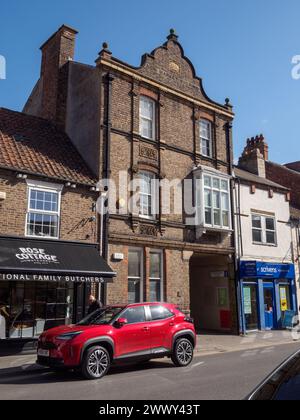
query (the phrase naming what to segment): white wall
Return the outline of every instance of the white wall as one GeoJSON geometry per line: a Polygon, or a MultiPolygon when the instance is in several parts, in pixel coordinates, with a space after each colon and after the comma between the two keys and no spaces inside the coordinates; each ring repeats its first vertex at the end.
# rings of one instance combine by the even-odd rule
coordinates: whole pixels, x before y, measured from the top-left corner
{"type": "MultiPolygon", "coordinates": [[[[256,185],[256,192],[251,195],[250,186],[241,184],[240,189],[240,208],[241,218],[240,216],[243,245],[243,255],[237,255],[242,259],[274,262],[289,263],[293,262],[292,255],[292,246],[291,248],[292,237],[291,228],[289,224],[290,216],[290,211],[289,204],[284,193],[278,193],[274,191],[274,195],[270,199],[268,191],[260,188],[256,185]],[[268,245],[254,244],[252,240],[252,227],[251,210],[256,210],[261,212],[272,213],[274,214],[276,222],[277,246],[268,245]]],[[[235,213],[237,213],[237,203],[236,201],[238,185],[236,185],[236,193],[234,197],[235,205],[235,213]]],[[[236,215],[236,238],[238,235],[238,218],[236,215]]],[[[237,237],[237,244],[240,242],[237,237]]]]}

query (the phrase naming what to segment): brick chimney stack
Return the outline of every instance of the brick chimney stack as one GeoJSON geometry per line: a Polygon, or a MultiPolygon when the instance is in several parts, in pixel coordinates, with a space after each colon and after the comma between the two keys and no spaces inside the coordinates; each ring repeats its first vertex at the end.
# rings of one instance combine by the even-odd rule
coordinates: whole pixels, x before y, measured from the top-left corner
{"type": "Polygon", "coordinates": [[[50,120],[56,122],[60,104],[59,103],[59,89],[60,71],[67,62],[73,60],[74,56],[75,42],[77,31],[63,24],[41,47],[42,54],[41,75],[42,91],[40,115],[42,117],[50,120]]]}
{"type": "Polygon", "coordinates": [[[269,160],[268,159],[268,145],[265,140],[262,134],[261,135],[247,139],[247,143],[242,155],[239,160],[238,166],[243,169],[264,178],[266,177],[265,161],[269,160]]]}

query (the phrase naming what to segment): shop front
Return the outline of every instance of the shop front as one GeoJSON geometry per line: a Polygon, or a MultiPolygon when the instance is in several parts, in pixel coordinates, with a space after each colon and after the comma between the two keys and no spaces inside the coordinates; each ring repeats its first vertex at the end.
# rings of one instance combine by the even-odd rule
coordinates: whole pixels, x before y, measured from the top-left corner
{"type": "Polygon", "coordinates": [[[34,342],[43,331],[59,325],[70,324],[78,321],[85,316],[88,296],[99,284],[112,282],[115,274],[100,255],[96,245],[82,243],[0,237],[0,353],[2,344],[9,342],[34,342]]]}
{"type": "Polygon", "coordinates": [[[281,264],[257,261],[240,261],[240,286],[242,307],[241,314],[241,320],[243,327],[243,331],[270,330],[283,329],[284,325],[285,316],[289,313],[293,312],[297,315],[297,304],[295,280],[295,270],[293,264],[281,264]]]}

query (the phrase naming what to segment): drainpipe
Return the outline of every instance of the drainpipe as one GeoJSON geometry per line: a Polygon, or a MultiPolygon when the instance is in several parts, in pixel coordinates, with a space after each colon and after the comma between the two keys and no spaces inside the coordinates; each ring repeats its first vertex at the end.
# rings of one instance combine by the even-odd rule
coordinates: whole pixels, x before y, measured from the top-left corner
{"type": "MultiPolygon", "coordinates": [[[[237,306],[236,311],[236,317],[239,334],[241,333],[240,316],[240,311],[241,305],[240,294],[238,293],[239,287],[239,280],[238,263],[236,255],[236,252],[234,252],[234,257],[235,287],[235,297],[237,306]]],[[[232,176],[233,172],[233,165],[232,148],[231,149],[232,142],[232,122],[226,122],[226,139],[228,154],[228,159],[230,175],[232,176]]],[[[235,222],[233,193],[234,181],[235,180],[231,179],[231,192],[230,196],[231,200],[231,210],[232,228],[234,233],[233,236],[233,246],[236,251],[236,241],[235,234],[236,230],[235,226],[236,224],[235,222]]]]}
{"type": "Polygon", "coordinates": [[[244,316],[243,288],[241,283],[240,274],[240,261],[243,254],[243,239],[241,221],[241,182],[239,178],[237,178],[238,190],[236,201],[237,203],[238,222],[237,233],[239,242],[238,243],[240,252],[238,257],[237,266],[237,279],[238,277],[237,286],[237,291],[240,301],[240,315],[239,313],[241,323],[240,328],[240,335],[246,335],[246,328],[244,316]]]}
{"type": "MultiPolygon", "coordinates": [[[[110,165],[111,136],[111,106],[112,82],[115,78],[108,72],[104,78],[106,86],[105,120],[104,124],[105,130],[104,140],[105,144],[104,165],[103,178],[109,181],[111,172],[110,165]]],[[[108,261],[108,248],[109,226],[109,221],[110,217],[108,209],[108,197],[109,191],[106,191],[105,197],[101,198],[103,202],[103,210],[105,205],[107,206],[104,217],[102,214],[101,241],[100,247],[102,251],[102,255],[105,260],[108,261]]],[[[101,288],[102,301],[104,305],[107,303],[107,285],[104,283],[101,288]]]]}

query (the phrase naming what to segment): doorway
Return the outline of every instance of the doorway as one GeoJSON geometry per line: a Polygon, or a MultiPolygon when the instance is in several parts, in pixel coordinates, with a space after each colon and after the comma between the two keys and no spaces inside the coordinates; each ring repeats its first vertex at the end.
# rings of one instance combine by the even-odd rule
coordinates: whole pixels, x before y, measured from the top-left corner
{"type": "Polygon", "coordinates": [[[265,326],[266,330],[271,330],[275,328],[276,326],[275,314],[276,312],[275,303],[274,288],[274,284],[272,283],[264,283],[264,288],[263,286],[264,294],[263,292],[264,298],[264,306],[265,326]]]}
{"type": "Polygon", "coordinates": [[[258,306],[257,289],[257,285],[253,283],[254,284],[244,284],[243,289],[243,301],[245,321],[246,331],[258,331],[258,306]]]}

